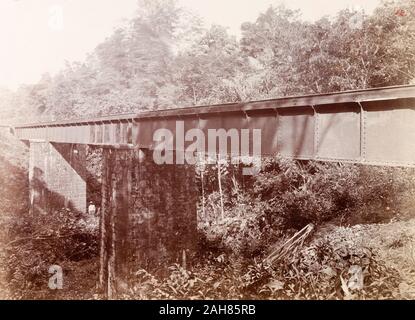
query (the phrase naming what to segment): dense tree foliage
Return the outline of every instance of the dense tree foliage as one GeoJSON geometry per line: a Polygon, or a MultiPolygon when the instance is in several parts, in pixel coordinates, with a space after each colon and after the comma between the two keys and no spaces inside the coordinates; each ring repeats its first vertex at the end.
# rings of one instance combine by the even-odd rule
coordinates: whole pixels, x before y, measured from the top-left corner
{"type": "Polygon", "coordinates": [[[226,28],[216,25],[204,29],[200,18],[179,7],[174,0],[140,0],[136,15],[127,26],[118,29],[94,50],[84,62],[69,63],[61,72],[53,77],[46,75],[36,84],[23,86],[15,92],[0,90],[2,117],[28,119],[29,115],[37,119],[51,120],[103,115],[157,109],[271,98],[281,96],[405,84],[413,82],[415,78],[415,0],[384,1],[370,16],[362,11],[343,10],[333,17],[324,17],[312,23],[301,20],[301,12],[290,10],[282,6],[272,6],[258,17],[256,21],[242,24],[240,40],[228,34],[226,28]]]}
{"type": "MultiPolygon", "coordinates": [[[[270,98],[281,96],[405,84],[415,81],[415,0],[385,1],[372,15],[345,9],[333,17],[325,17],[313,23],[302,21],[300,12],[281,7],[271,7],[254,22],[242,24],[240,40],[228,33],[225,27],[215,25],[205,29],[199,18],[177,6],[174,0],[141,0],[136,16],[127,26],[117,29],[82,62],[69,63],[55,77],[45,74],[37,84],[21,86],[16,92],[0,89],[0,118],[13,121],[56,120],[177,107],[270,98]]],[[[158,279],[146,270],[135,270],[130,281],[130,292],[123,298],[194,299],[353,299],[414,298],[413,256],[414,222],[413,215],[414,169],[378,168],[275,159],[266,161],[259,175],[248,177],[241,174],[241,168],[228,163],[197,167],[199,193],[198,210],[199,237],[197,255],[187,257],[191,265],[174,265],[164,279],[158,279]],[[343,278],[356,265],[364,269],[364,288],[351,296],[343,278]],[[309,224],[318,226],[318,233],[297,247],[287,247],[286,242],[300,229],[309,224]],[[282,251],[287,252],[270,268],[263,263],[265,254],[282,251]]],[[[34,219],[27,208],[27,164],[17,164],[9,158],[27,159],[26,149],[9,149],[17,143],[12,136],[1,132],[0,174],[5,182],[0,189],[0,269],[0,286],[6,284],[0,295],[15,298],[101,298],[96,289],[98,243],[96,230],[84,227],[81,217],[66,210],[57,210],[54,215],[34,219]],[[55,292],[44,290],[48,274],[45,270],[54,263],[64,266],[66,290],[55,292]]],[[[88,159],[92,167],[101,161],[98,151],[88,159]]],[[[100,189],[99,183],[92,188],[100,189]]]]}

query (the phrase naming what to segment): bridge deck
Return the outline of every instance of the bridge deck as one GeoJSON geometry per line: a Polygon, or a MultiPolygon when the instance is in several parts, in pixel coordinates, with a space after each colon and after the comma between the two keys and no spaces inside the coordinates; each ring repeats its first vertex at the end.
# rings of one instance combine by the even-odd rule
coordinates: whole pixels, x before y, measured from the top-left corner
{"type": "MultiPolygon", "coordinates": [[[[96,145],[133,145],[143,148],[153,149],[156,144],[152,136],[157,129],[168,129],[174,134],[180,134],[194,128],[200,128],[207,138],[209,129],[238,129],[261,130],[261,153],[265,155],[278,155],[294,158],[404,166],[415,166],[415,85],[332,93],[282,98],[269,100],[208,106],[142,112],[137,114],[116,115],[107,117],[21,125],[15,127],[16,135],[23,140],[32,140],[37,139],[59,143],[89,144],[96,145]],[[177,127],[178,122],[183,123],[177,127]]],[[[193,141],[186,141],[182,147],[186,148],[193,141]]],[[[251,150],[253,150],[253,136],[250,135],[251,150]]],[[[173,148],[177,150],[180,146],[175,144],[173,148]]]]}

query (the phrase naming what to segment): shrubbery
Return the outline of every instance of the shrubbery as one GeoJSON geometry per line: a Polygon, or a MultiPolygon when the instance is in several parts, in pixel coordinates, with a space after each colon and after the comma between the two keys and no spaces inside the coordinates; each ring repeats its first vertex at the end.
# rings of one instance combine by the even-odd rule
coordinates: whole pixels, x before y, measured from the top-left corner
{"type": "Polygon", "coordinates": [[[314,242],[287,256],[277,264],[270,268],[253,259],[238,260],[224,254],[215,257],[211,253],[191,268],[187,269],[177,264],[170,267],[168,276],[164,278],[157,278],[145,270],[137,270],[129,292],[124,294],[121,298],[146,299],[357,299],[382,299],[399,298],[399,276],[396,270],[386,267],[371,250],[360,247],[349,247],[345,244],[339,247],[334,248],[328,239],[314,242]],[[348,289],[346,284],[351,278],[349,271],[352,266],[362,266],[363,287],[355,290],[348,289]]]}
{"type": "Polygon", "coordinates": [[[97,230],[89,227],[82,221],[81,216],[65,209],[46,215],[35,215],[24,214],[15,217],[9,226],[10,240],[4,248],[7,264],[7,283],[14,298],[36,298],[48,296],[52,292],[48,288],[48,278],[52,275],[48,274],[48,270],[51,265],[59,265],[65,270],[66,262],[77,261],[97,257],[98,253],[97,230]]]}
{"type": "MultiPolygon", "coordinates": [[[[405,215],[414,191],[415,181],[415,171],[411,169],[372,167],[349,164],[310,162],[281,159],[265,160],[261,173],[248,180],[248,187],[244,187],[247,177],[243,183],[239,171],[232,168],[222,174],[222,182],[224,191],[222,195],[217,191],[205,194],[204,210],[199,210],[199,226],[209,240],[214,241],[218,247],[230,250],[237,254],[251,255],[262,251],[285,234],[290,234],[290,230],[298,230],[310,222],[319,225],[329,221],[345,225],[360,223],[375,223],[389,220],[398,214],[405,215]],[[224,199],[224,217],[221,216],[220,197],[224,199]]],[[[210,182],[210,186],[214,186],[215,168],[205,170],[205,180],[210,182]]]]}
{"type": "MultiPolygon", "coordinates": [[[[311,222],[319,230],[324,229],[326,223],[343,225],[384,222],[399,215],[405,216],[410,214],[415,183],[413,169],[370,167],[348,164],[324,163],[275,159],[264,161],[262,171],[256,176],[247,177],[241,174],[241,167],[225,163],[199,168],[199,180],[200,198],[198,211],[199,227],[199,250],[186,267],[175,265],[170,268],[167,277],[157,278],[148,271],[138,269],[124,298],[201,299],[239,299],[243,298],[286,299],[397,298],[399,294],[400,279],[398,273],[384,264],[375,252],[346,233],[330,232],[308,237],[307,241],[270,267],[263,264],[264,256],[281,245],[298,230],[311,222]],[[344,284],[350,276],[348,272],[353,265],[360,267],[364,276],[364,289],[348,292],[344,284]],[[222,193],[218,186],[218,176],[221,180],[222,193]]],[[[85,261],[83,276],[91,277],[90,282],[95,283],[97,257],[98,253],[97,230],[86,225],[79,215],[65,209],[57,210],[52,214],[35,216],[28,214],[26,196],[13,205],[11,192],[27,189],[26,174],[16,167],[10,187],[0,188],[0,192],[7,201],[3,201],[2,212],[11,211],[10,220],[6,214],[1,217],[1,228],[7,231],[7,236],[2,232],[1,268],[6,271],[6,283],[13,298],[37,298],[48,297],[51,293],[47,286],[49,275],[47,271],[50,265],[59,264],[64,268],[79,260],[85,261]]]]}

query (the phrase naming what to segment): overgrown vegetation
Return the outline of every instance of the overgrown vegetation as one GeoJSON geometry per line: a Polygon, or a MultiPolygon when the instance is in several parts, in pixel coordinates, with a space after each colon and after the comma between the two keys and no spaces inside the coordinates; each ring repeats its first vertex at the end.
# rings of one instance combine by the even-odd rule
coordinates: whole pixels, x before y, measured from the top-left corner
{"type": "MultiPolygon", "coordinates": [[[[279,160],[268,160],[260,174],[247,183],[254,185],[254,192],[245,192],[230,166],[221,173],[223,189],[229,191],[221,195],[211,184],[217,183],[217,167],[210,167],[203,171],[206,188],[211,191],[206,194],[205,205],[199,207],[199,222],[200,234],[198,255],[193,266],[187,269],[179,265],[171,266],[169,275],[163,279],[157,278],[145,270],[137,270],[130,293],[123,296],[129,298],[162,299],[330,299],[387,299],[409,297],[402,294],[402,274],[381,257],[382,247],[381,240],[374,245],[365,240],[369,234],[349,232],[351,223],[357,225],[389,222],[397,217],[397,211],[402,217],[413,218],[413,213],[408,202],[414,191],[414,169],[398,169],[279,160]],[[269,266],[263,258],[274,250],[279,253],[287,244],[287,239],[308,223],[317,226],[317,233],[310,234],[307,240],[285,252],[273,265],[269,266]],[[222,195],[224,205],[224,217],[220,206],[222,195]],[[356,282],[363,282],[357,286],[356,282]]],[[[412,235],[403,242],[414,243],[412,235]]],[[[409,261],[409,269],[413,272],[415,265],[409,261]]]]}
{"type": "Polygon", "coordinates": [[[138,270],[135,275],[135,280],[132,284],[132,288],[129,294],[125,294],[122,298],[147,299],[387,299],[400,297],[398,288],[400,279],[397,271],[387,267],[381,262],[377,260],[369,249],[365,252],[345,252],[341,254],[334,251],[329,243],[322,242],[313,244],[302,249],[271,268],[265,268],[261,263],[236,261],[220,256],[215,259],[206,257],[191,269],[186,269],[179,265],[172,265],[169,276],[160,280],[144,270],[138,270]],[[355,266],[360,263],[364,271],[364,289],[354,291],[347,289],[347,282],[351,276],[347,272],[351,266],[355,266]]]}
{"type": "Polygon", "coordinates": [[[85,297],[91,297],[97,280],[98,230],[89,223],[78,213],[58,208],[51,214],[31,214],[29,208],[29,182],[27,168],[27,160],[28,156],[26,146],[9,134],[0,133],[2,156],[0,160],[0,175],[2,182],[0,189],[0,289],[3,298],[22,299],[68,298],[75,299],[74,292],[77,288],[78,298],[85,297]],[[48,288],[48,279],[52,276],[48,272],[49,267],[56,264],[63,267],[63,272],[68,276],[66,285],[71,287],[71,296],[64,292],[54,292],[48,288]]]}
{"type": "MultiPolygon", "coordinates": [[[[365,231],[352,232],[353,226],[372,226],[406,219],[413,225],[412,197],[415,185],[415,169],[371,167],[347,164],[307,162],[282,159],[269,159],[263,162],[262,172],[254,176],[243,176],[239,167],[225,164],[201,166],[197,172],[200,194],[198,211],[199,227],[198,249],[185,266],[173,265],[165,278],[151,275],[151,270],[137,270],[131,276],[128,290],[120,298],[149,298],[174,299],[189,298],[258,299],[368,299],[412,297],[413,275],[415,266],[410,257],[405,258],[405,269],[396,267],[402,262],[391,258],[391,264],[385,256],[389,249],[409,248],[414,239],[415,234],[401,228],[391,229],[392,239],[370,242],[366,237],[374,237],[365,231]],[[288,249],[287,240],[306,225],[314,226],[307,236],[288,249]],[[357,289],[349,289],[349,283],[354,277],[361,279],[363,285],[357,289]],[[270,265],[263,259],[271,252],[280,257],[270,265]]],[[[24,167],[15,166],[10,183],[0,190],[3,200],[2,213],[1,275],[10,298],[99,298],[96,287],[98,262],[97,228],[88,228],[82,217],[68,210],[55,210],[53,214],[33,217],[27,210],[27,181],[24,167]],[[49,265],[62,265],[68,281],[65,292],[48,290],[49,265]]],[[[11,164],[2,159],[2,176],[9,176],[11,164]]]]}
{"type": "MultiPolygon", "coordinates": [[[[46,285],[51,275],[47,271],[51,265],[61,265],[67,275],[69,270],[64,269],[68,262],[75,262],[94,258],[98,256],[97,230],[88,228],[82,221],[81,217],[68,210],[61,210],[49,215],[32,215],[24,214],[14,219],[9,228],[9,233],[15,237],[3,247],[6,253],[8,276],[6,280],[15,298],[50,298],[51,291],[46,285]]],[[[94,283],[97,279],[95,271],[83,280],[88,283],[94,283]]]]}
{"type": "MultiPolygon", "coordinates": [[[[131,285],[122,298],[201,299],[213,298],[316,299],[372,299],[413,298],[415,285],[413,193],[415,186],[415,170],[272,159],[264,162],[261,174],[251,177],[241,175],[241,168],[224,163],[199,168],[199,249],[187,266],[172,265],[166,278],[157,278],[148,270],[137,270],[131,277],[131,285]],[[314,225],[313,231],[289,250],[284,249],[291,237],[308,225],[314,225]],[[264,264],[264,258],[271,252],[285,252],[271,265],[264,264]]],[[[172,1],[140,1],[140,9],[128,27],[117,30],[82,63],[70,63],[56,76],[45,75],[39,83],[20,87],[16,92],[0,90],[0,113],[5,120],[29,122],[29,118],[51,120],[104,115],[142,110],[262,99],[295,94],[314,93],[404,84],[414,82],[415,4],[413,0],[386,1],[371,14],[347,10],[312,23],[302,21],[298,13],[283,7],[271,7],[254,22],[243,24],[241,40],[237,40],[221,26],[203,27],[199,19],[182,10],[172,1]]],[[[1,140],[0,174],[2,181],[0,188],[0,295],[9,298],[96,298],[97,258],[97,231],[84,224],[80,216],[59,208],[51,215],[34,217],[29,215],[26,150],[5,136],[1,140]],[[68,276],[64,293],[47,289],[48,266],[60,263],[68,276]]],[[[92,166],[100,166],[98,150],[88,159],[92,166]]],[[[100,186],[93,176],[87,176],[91,189],[99,190],[100,186]]],[[[99,203],[99,196],[93,196],[92,200],[99,203]]]]}
{"type": "MultiPolygon", "coordinates": [[[[317,225],[330,221],[343,225],[386,222],[398,214],[402,216],[411,215],[412,200],[415,184],[414,170],[410,169],[360,166],[360,165],[296,161],[284,159],[264,161],[263,169],[260,174],[251,178],[244,176],[237,179],[236,170],[225,170],[221,175],[224,188],[224,201],[225,217],[221,219],[220,194],[211,186],[206,186],[213,191],[206,195],[205,209],[200,208],[199,213],[200,225],[208,239],[216,241],[224,248],[228,248],[236,252],[244,252],[249,255],[253,252],[260,251],[276,241],[282,234],[291,229],[298,230],[309,223],[317,225]],[[253,187],[245,190],[244,184],[253,187]]],[[[204,181],[215,181],[216,168],[212,168],[204,173],[204,181]]]]}

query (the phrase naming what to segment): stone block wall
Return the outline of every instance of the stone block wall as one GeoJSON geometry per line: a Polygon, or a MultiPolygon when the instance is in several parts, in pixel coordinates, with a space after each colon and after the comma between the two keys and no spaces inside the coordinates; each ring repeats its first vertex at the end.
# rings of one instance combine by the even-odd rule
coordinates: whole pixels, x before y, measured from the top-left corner
{"type": "Polygon", "coordinates": [[[64,207],[81,212],[86,212],[86,191],[85,164],[86,146],[69,144],[52,144],[48,142],[40,141],[30,141],[29,171],[30,197],[31,208],[33,212],[47,213],[54,209],[59,209],[64,207]]]}
{"type": "Polygon", "coordinates": [[[196,245],[197,217],[196,213],[197,193],[194,167],[187,165],[155,165],[150,151],[138,150],[125,150],[105,149],[104,154],[101,213],[101,262],[100,283],[111,297],[121,286],[128,285],[128,278],[141,268],[151,271],[165,268],[173,263],[182,263],[184,255],[188,257],[196,245]]]}

